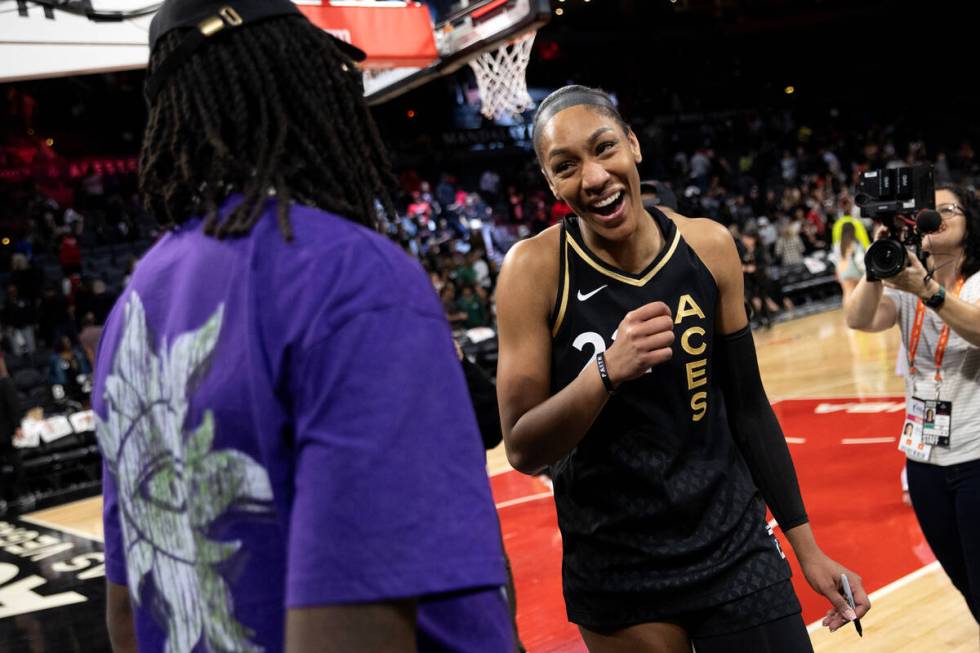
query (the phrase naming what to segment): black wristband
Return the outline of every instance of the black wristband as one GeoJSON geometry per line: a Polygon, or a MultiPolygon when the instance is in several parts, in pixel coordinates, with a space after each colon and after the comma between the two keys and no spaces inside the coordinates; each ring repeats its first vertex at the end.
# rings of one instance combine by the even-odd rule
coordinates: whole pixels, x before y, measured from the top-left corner
{"type": "Polygon", "coordinates": [[[923,303],[928,307],[934,310],[938,310],[943,306],[946,296],[946,292],[944,287],[940,285],[936,293],[928,298],[923,300],[923,303]]]}
{"type": "Polygon", "coordinates": [[[599,352],[596,356],[596,361],[600,376],[601,379],[609,395],[613,395],[616,391],[608,374],[605,358],[603,352],[599,352]]]}

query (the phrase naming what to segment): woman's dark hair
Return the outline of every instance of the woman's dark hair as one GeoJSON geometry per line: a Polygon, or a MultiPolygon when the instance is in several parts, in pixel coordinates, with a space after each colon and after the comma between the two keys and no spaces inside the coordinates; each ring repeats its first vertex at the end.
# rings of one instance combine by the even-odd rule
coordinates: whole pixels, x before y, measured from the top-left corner
{"type": "Polygon", "coordinates": [[[582,104],[599,113],[616,121],[625,134],[629,134],[629,127],[622,117],[609,94],[599,89],[578,85],[569,85],[558,89],[547,96],[540,104],[535,113],[533,124],[532,138],[534,148],[540,162],[541,158],[540,145],[541,134],[545,125],[549,122],[552,117],[565,108],[582,104]]]}
{"type": "MultiPolygon", "coordinates": [[[[176,227],[194,216],[205,216],[205,233],[219,238],[248,234],[261,215],[267,198],[273,195],[278,199],[278,223],[286,240],[293,239],[288,213],[291,200],[318,207],[370,227],[377,226],[379,205],[389,217],[395,215],[389,192],[395,183],[386,153],[364,99],[358,70],[325,33],[300,16],[274,18],[221,36],[219,41],[202,49],[176,70],[150,106],[140,162],[140,191],[147,210],[165,227],[176,227]],[[244,200],[221,221],[216,210],[231,193],[241,193],[244,200]]],[[[186,31],[176,30],[162,38],[151,56],[149,69],[152,73],[180,42],[186,31]]]]}
{"type": "Polygon", "coordinates": [[[936,190],[945,190],[954,194],[957,198],[965,216],[966,232],[963,245],[965,257],[961,269],[962,275],[967,278],[980,271],[980,201],[973,190],[964,186],[945,183],[936,185],[936,190]]]}

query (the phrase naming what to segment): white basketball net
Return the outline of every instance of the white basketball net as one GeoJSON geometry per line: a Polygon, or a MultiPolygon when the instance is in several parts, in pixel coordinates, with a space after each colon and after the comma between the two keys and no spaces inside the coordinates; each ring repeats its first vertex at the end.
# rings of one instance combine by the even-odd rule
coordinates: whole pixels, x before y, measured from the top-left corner
{"type": "Polygon", "coordinates": [[[534,102],[527,91],[526,78],[525,74],[530,58],[536,33],[532,31],[516,40],[506,43],[496,50],[484,53],[469,62],[475,74],[481,99],[481,113],[489,119],[500,119],[521,114],[534,102]]]}

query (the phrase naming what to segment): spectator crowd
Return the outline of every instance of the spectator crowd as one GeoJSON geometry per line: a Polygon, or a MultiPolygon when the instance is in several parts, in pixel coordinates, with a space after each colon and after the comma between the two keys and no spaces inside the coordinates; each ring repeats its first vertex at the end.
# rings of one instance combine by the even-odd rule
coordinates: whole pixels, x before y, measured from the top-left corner
{"type": "MultiPolygon", "coordinates": [[[[902,140],[896,129],[872,129],[851,135],[828,127],[824,132],[796,124],[791,114],[779,114],[764,122],[758,113],[746,112],[705,117],[693,133],[675,132],[668,144],[664,127],[649,124],[637,132],[645,151],[655,152],[647,176],[670,189],[666,205],[687,216],[712,218],[730,229],[741,256],[747,296],[755,310],[754,325],[765,326],[800,313],[802,304],[822,307],[835,304],[863,272],[863,255],[872,226],[855,203],[855,186],[865,170],[933,163],[937,183],[956,181],[972,186],[979,167],[968,142],[931,156],[922,140],[902,140]]],[[[402,172],[399,220],[388,229],[391,237],[424,263],[453,325],[461,329],[494,325],[493,287],[503,255],[516,240],[539,232],[569,215],[569,207],[552,196],[535,164],[526,160],[518,162],[507,179],[491,168],[464,178],[442,172],[435,183],[412,171],[402,172]]]]}
{"type": "MultiPolygon", "coordinates": [[[[754,309],[753,327],[766,327],[779,320],[835,306],[863,274],[863,260],[872,226],[855,204],[855,186],[863,171],[931,162],[937,183],[950,181],[974,187],[980,168],[970,142],[930,144],[896,126],[841,126],[832,115],[825,121],[806,121],[791,112],[730,111],[686,120],[676,115],[658,118],[634,115],[631,121],[644,152],[642,192],[655,185],[658,202],[687,216],[711,218],[729,228],[742,260],[747,299],[754,309]]],[[[33,133],[26,109],[12,112],[14,130],[0,131],[0,382],[4,420],[17,425],[23,416],[68,415],[88,408],[92,365],[105,319],[141,255],[159,235],[159,228],[141,207],[138,197],[135,151],[123,158],[64,160],[47,140],[33,133]]],[[[383,223],[388,235],[425,268],[463,350],[492,376],[496,360],[494,291],[500,265],[511,245],[568,217],[571,208],[554,198],[528,150],[517,148],[491,164],[477,157],[453,170],[401,166],[394,218],[383,223]]],[[[51,485],[30,495],[56,497],[98,485],[98,451],[88,434],[59,440],[63,453],[43,447],[21,467],[17,456],[1,455],[14,461],[8,501],[15,499],[27,468],[38,470],[32,480],[51,485]],[[58,481],[46,456],[59,456],[79,462],[61,465],[63,479],[58,481]]]]}
{"type": "MultiPolygon", "coordinates": [[[[636,131],[650,164],[644,175],[670,190],[666,204],[685,215],[711,218],[730,228],[742,259],[746,293],[756,312],[754,324],[764,326],[794,314],[804,304],[834,299],[859,275],[870,226],[854,203],[854,187],[862,171],[933,162],[937,180],[972,183],[979,166],[968,142],[931,154],[922,140],[906,138],[895,128],[849,130],[803,125],[789,111],[770,115],[748,111],[706,115],[696,124],[636,120],[636,131]]],[[[52,390],[44,405],[67,398],[86,404],[86,384],[102,324],[138,258],[157,235],[157,229],[138,203],[135,170],[109,166],[75,166],[74,176],[0,182],[0,198],[9,228],[0,251],[0,345],[12,375],[24,368],[37,369],[52,390]]],[[[446,172],[400,171],[396,219],[386,222],[387,234],[424,265],[454,329],[460,334],[471,329],[494,326],[494,287],[502,257],[515,241],[537,233],[570,214],[569,207],[554,198],[530,157],[514,154],[513,165],[446,172]]],[[[31,400],[26,382],[20,388],[25,405],[39,403],[41,391],[31,400]]],[[[37,158],[51,157],[48,147],[36,140],[37,158]]]]}

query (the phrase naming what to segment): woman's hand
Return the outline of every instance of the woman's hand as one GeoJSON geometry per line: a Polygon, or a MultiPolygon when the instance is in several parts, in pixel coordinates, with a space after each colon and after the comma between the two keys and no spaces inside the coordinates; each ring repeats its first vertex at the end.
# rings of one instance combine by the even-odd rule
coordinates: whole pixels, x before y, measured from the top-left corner
{"type": "Polygon", "coordinates": [[[927,274],[926,269],[912,251],[908,249],[908,263],[905,269],[895,276],[882,280],[885,286],[914,294],[921,298],[926,298],[934,294],[937,284],[931,280],[927,282],[925,278],[927,274]]]}
{"type": "Polygon", "coordinates": [[[652,302],[627,313],[617,329],[614,343],[605,353],[609,377],[616,388],[623,382],[639,377],[652,367],[665,362],[672,357],[671,346],[674,342],[673,321],[669,307],[662,302],[652,302]]]}
{"type": "Polygon", "coordinates": [[[864,616],[871,608],[870,601],[863,587],[861,578],[821,552],[805,560],[800,558],[801,567],[808,582],[813,589],[827,598],[833,606],[824,619],[822,625],[829,627],[832,632],[849,622],[864,616]],[[855,604],[852,610],[843,593],[841,574],[847,574],[849,584],[851,588],[855,604]]]}

